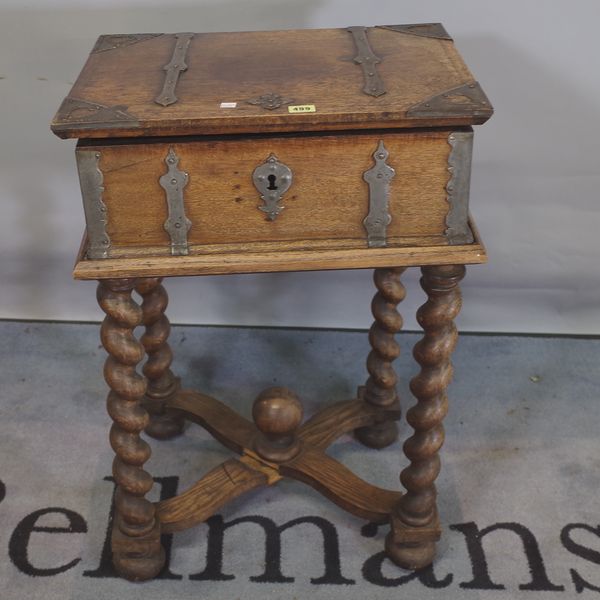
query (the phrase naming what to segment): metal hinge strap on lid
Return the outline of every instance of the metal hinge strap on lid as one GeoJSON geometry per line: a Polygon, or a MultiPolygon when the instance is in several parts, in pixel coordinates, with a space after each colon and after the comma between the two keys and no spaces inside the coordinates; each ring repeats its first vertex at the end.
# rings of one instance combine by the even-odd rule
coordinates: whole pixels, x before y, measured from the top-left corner
{"type": "Polygon", "coordinates": [[[352,34],[357,51],[354,62],[362,67],[364,78],[364,83],[363,92],[369,95],[377,97],[386,93],[386,90],[383,82],[377,71],[376,65],[383,60],[375,54],[370,45],[367,32],[369,28],[362,26],[353,26],[346,29],[352,34]]]}
{"type": "Polygon", "coordinates": [[[187,70],[186,57],[189,45],[195,34],[191,33],[178,33],[174,35],[176,39],[171,60],[162,68],[166,71],[163,87],[161,93],[155,98],[155,102],[163,106],[167,106],[176,103],[178,99],[175,93],[177,84],[181,73],[187,70]]]}

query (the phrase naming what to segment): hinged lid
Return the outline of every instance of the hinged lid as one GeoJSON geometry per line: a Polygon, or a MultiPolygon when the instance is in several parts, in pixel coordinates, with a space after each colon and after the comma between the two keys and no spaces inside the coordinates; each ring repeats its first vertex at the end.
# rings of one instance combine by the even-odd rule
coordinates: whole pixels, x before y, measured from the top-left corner
{"type": "Polygon", "coordinates": [[[52,129],[58,136],[89,138],[209,134],[371,128],[455,126],[484,123],[492,114],[492,106],[455,49],[451,38],[440,24],[424,24],[336,29],[273,31],[228,33],[104,35],[99,38],[83,70],[52,123],[52,129]]]}

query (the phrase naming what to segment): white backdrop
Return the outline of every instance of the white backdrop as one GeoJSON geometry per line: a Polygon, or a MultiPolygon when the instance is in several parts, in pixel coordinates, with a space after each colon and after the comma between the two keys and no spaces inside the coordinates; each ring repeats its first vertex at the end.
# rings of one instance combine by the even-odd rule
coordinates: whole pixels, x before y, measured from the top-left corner
{"type": "MultiPolygon", "coordinates": [[[[477,129],[471,200],[473,212],[490,255],[490,264],[471,268],[464,283],[465,308],[458,324],[463,330],[600,334],[600,273],[597,235],[600,227],[600,82],[597,39],[600,5],[597,0],[505,0],[497,3],[478,0],[376,0],[198,0],[188,5],[161,0],[1,1],[0,9],[0,318],[98,320],[93,282],[72,282],[70,272],[83,229],[83,215],[73,157],[74,143],[59,140],[49,132],[49,123],[62,98],[67,94],[98,34],[108,33],[200,31],[348,26],[442,21],[454,38],[457,46],[494,104],[496,113],[489,123],[477,129]]],[[[368,271],[218,277],[168,280],[171,299],[170,316],[173,322],[348,327],[367,327],[371,320],[368,307],[373,290],[368,271]]],[[[404,278],[410,293],[404,304],[407,328],[416,328],[412,313],[423,300],[414,269],[404,278]]]]}

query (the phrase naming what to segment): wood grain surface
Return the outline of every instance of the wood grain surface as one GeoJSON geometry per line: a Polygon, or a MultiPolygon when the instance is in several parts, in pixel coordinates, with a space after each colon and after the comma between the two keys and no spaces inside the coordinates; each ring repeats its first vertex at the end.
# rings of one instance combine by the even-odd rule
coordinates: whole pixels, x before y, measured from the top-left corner
{"type": "Polygon", "coordinates": [[[357,428],[373,424],[379,421],[392,421],[400,418],[400,409],[398,403],[381,409],[365,402],[361,399],[354,399],[336,403],[326,407],[306,421],[299,429],[298,436],[304,443],[319,449],[325,449],[338,438],[345,433],[350,432],[357,428]]]}
{"type": "Polygon", "coordinates": [[[52,123],[53,132],[62,137],[96,137],[210,134],[261,131],[299,131],[377,127],[427,127],[445,125],[466,125],[484,122],[492,113],[491,107],[479,114],[453,114],[451,108],[445,116],[407,117],[407,109],[431,97],[475,80],[450,40],[423,37],[371,26],[367,32],[372,51],[382,60],[376,67],[387,91],[378,98],[365,94],[362,68],[353,61],[357,53],[352,35],[345,29],[326,29],[196,34],[189,44],[186,59],[188,69],[180,75],[176,90],[178,101],[166,107],[154,102],[163,85],[165,74],[163,68],[171,59],[175,42],[174,34],[157,35],[136,43],[100,52],[92,52],[68,97],[127,112],[129,120],[112,121],[102,116],[96,119],[85,109],[73,111],[65,104],[52,123]],[[295,105],[315,104],[316,113],[289,114],[286,105],[271,111],[247,102],[269,92],[291,99],[295,105]],[[237,102],[235,109],[220,108],[222,102],[237,102]]]}
{"type": "Polygon", "coordinates": [[[342,464],[317,449],[307,447],[297,457],[281,465],[279,470],[282,474],[303,482],[311,486],[333,502],[348,512],[372,522],[383,523],[390,520],[394,507],[402,497],[402,493],[373,486],[360,478],[342,464]]]}
{"type": "Polygon", "coordinates": [[[180,410],[187,420],[191,420],[205,428],[209,433],[227,447],[236,452],[241,453],[244,449],[252,446],[256,430],[252,423],[221,402],[205,394],[191,390],[180,390],[175,396],[167,401],[166,407],[176,412],[180,410]]]}
{"type": "Polygon", "coordinates": [[[188,173],[189,180],[183,192],[185,212],[192,225],[187,235],[190,245],[213,245],[286,241],[306,244],[332,244],[337,240],[356,241],[355,247],[367,247],[367,235],[363,222],[369,211],[369,188],[362,175],[374,165],[373,154],[382,139],[389,153],[388,163],[396,172],[390,184],[389,207],[392,222],[387,226],[388,245],[448,244],[445,234],[448,208],[446,186],[448,180],[449,130],[436,131],[403,133],[371,132],[349,135],[269,136],[156,143],[85,145],[78,150],[99,152],[103,183],[111,257],[130,254],[132,248],[147,249],[147,255],[161,248],[168,251],[170,239],[163,226],[168,216],[166,195],[158,180],[167,171],[165,159],[172,148],[179,158],[179,169],[188,173]],[[258,207],[264,205],[252,179],[253,171],[273,154],[293,171],[292,185],[278,204],[286,207],[273,222],[258,207]]]}
{"type": "Polygon", "coordinates": [[[268,477],[260,472],[243,464],[239,459],[229,459],[206,474],[203,478],[181,494],[156,504],[157,515],[161,524],[161,530],[165,533],[180,531],[202,522],[219,510],[223,505],[253,489],[268,484],[268,477]]]}
{"type": "Polygon", "coordinates": [[[289,245],[281,244],[278,251],[257,251],[250,245],[243,245],[226,253],[215,254],[201,253],[194,249],[189,256],[136,256],[99,260],[86,260],[81,252],[72,273],[76,279],[90,280],[119,277],[138,277],[212,275],[220,274],[355,269],[382,267],[454,264],[478,264],[487,262],[486,251],[471,220],[470,224],[475,236],[475,243],[463,246],[440,246],[377,248],[358,248],[307,250],[287,249],[289,245]]]}

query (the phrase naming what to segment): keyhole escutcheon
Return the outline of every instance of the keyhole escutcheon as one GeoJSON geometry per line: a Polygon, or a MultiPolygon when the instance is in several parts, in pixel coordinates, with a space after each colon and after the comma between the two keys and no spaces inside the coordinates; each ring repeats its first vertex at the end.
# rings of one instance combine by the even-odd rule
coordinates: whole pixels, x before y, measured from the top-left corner
{"type": "Polygon", "coordinates": [[[260,195],[263,205],[257,207],[263,212],[267,213],[269,222],[275,220],[277,215],[285,208],[279,204],[283,195],[287,192],[291,185],[293,176],[291,169],[286,165],[278,160],[275,154],[271,153],[265,162],[254,169],[252,176],[253,182],[260,195]]]}

